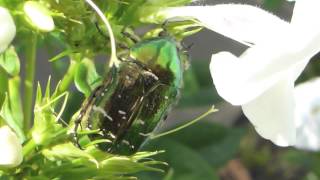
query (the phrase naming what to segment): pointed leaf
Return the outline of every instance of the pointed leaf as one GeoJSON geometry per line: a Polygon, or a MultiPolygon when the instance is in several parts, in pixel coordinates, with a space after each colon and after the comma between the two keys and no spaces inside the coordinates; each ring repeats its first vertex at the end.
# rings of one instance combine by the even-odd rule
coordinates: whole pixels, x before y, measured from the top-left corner
{"type": "Polygon", "coordinates": [[[48,98],[49,100],[51,93],[50,95],[51,91],[51,76],[49,76],[46,87],[45,94],[44,98],[48,98]]]}
{"type": "Polygon", "coordinates": [[[42,100],[42,89],[40,83],[38,82],[36,94],[35,107],[39,107],[42,100]]]}
{"type": "Polygon", "coordinates": [[[70,49],[66,50],[57,55],[50,59],[49,58],[49,62],[54,62],[61,59],[66,56],[71,55],[73,53],[72,50],[68,50],[70,49]]]}
{"type": "Polygon", "coordinates": [[[12,114],[13,117],[15,121],[19,126],[21,128],[23,128],[23,119],[24,121],[23,114],[22,103],[20,93],[20,85],[21,81],[19,76],[9,79],[9,94],[10,108],[13,113],[12,114]]]}
{"type": "Polygon", "coordinates": [[[25,137],[22,127],[20,127],[20,123],[16,122],[13,116],[13,114],[10,108],[9,99],[7,95],[6,96],[0,112],[0,116],[4,119],[6,124],[12,128],[17,134],[21,142],[24,142],[26,138],[25,137]]]}

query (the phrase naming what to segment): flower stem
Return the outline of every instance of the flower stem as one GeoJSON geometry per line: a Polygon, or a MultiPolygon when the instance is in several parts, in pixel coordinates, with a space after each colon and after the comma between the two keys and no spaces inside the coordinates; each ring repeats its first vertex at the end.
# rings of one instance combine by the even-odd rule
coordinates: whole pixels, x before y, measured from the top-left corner
{"type": "Polygon", "coordinates": [[[115,66],[118,67],[120,62],[117,57],[116,54],[116,44],[115,39],[111,26],[109,22],[103,13],[92,0],[85,0],[96,12],[98,14],[105,25],[107,30],[109,34],[111,47],[111,54],[109,62],[109,67],[115,66]]]}
{"type": "Polygon", "coordinates": [[[32,139],[28,141],[27,144],[26,143],[23,147],[23,156],[25,157],[29,155],[36,147],[36,144],[33,139],[32,139]]]}
{"type": "Polygon", "coordinates": [[[166,132],[155,135],[151,135],[150,138],[150,139],[154,139],[158,138],[174,133],[183,129],[190,126],[204,118],[210,114],[214,112],[217,112],[218,110],[214,108],[214,106],[211,108],[206,112],[201,115],[195,119],[174,129],[167,131],[166,132]]]}
{"type": "Polygon", "coordinates": [[[26,61],[25,70],[26,74],[24,82],[24,88],[25,92],[24,97],[24,129],[26,133],[30,128],[33,109],[32,107],[33,103],[33,90],[35,73],[36,59],[37,39],[37,35],[33,32],[28,39],[28,44],[26,48],[26,61]]]}
{"type": "Polygon", "coordinates": [[[70,58],[70,64],[66,73],[61,81],[60,86],[59,86],[57,94],[54,95],[57,96],[58,96],[68,90],[72,82],[73,82],[74,76],[76,69],[78,63],[71,57],[70,58]]]}

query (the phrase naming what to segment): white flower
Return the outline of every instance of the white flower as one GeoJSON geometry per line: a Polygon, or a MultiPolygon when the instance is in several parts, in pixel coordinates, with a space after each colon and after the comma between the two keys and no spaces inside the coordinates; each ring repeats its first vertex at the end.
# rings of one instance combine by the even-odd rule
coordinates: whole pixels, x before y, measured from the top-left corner
{"type": "Polygon", "coordinates": [[[27,1],[26,3],[25,1],[23,8],[27,18],[27,20],[30,24],[31,25],[41,31],[45,32],[49,32],[53,30],[54,30],[55,26],[53,19],[50,13],[49,9],[42,4],[38,2],[34,1],[27,1]]]}
{"type": "Polygon", "coordinates": [[[18,138],[14,132],[7,126],[4,126],[0,128],[0,167],[15,167],[22,163],[23,158],[22,151],[22,146],[18,138]]]}
{"type": "Polygon", "coordinates": [[[14,22],[12,18],[12,17],[7,9],[0,6],[0,44],[0,54],[6,49],[13,39],[15,37],[16,29],[14,22]]]}
{"type": "Polygon", "coordinates": [[[312,56],[314,56],[320,49],[320,22],[317,17],[320,17],[320,0],[300,0],[296,2],[292,19],[290,23],[283,21],[277,17],[255,7],[246,5],[236,5],[232,4],[201,7],[190,7],[171,9],[164,11],[169,15],[166,17],[183,16],[190,16],[196,18],[209,28],[227,36],[251,46],[250,48],[239,57],[227,52],[223,52],[213,55],[210,66],[212,78],[219,95],[229,102],[234,105],[241,105],[245,114],[252,123],[259,134],[263,137],[272,141],[277,145],[284,146],[295,145],[298,136],[297,131],[298,125],[294,117],[296,109],[294,97],[294,82],[301,73],[312,56]]]}
{"type": "Polygon", "coordinates": [[[300,136],[297,136],[296,147],[303,149],[311,150],[315,151],[320,150],[320,95],[319,91],[320,87],[320,78],[317,78],[301,84],[295,87],[294,94],[296,105],[296,111],[295,116],[296,120],[297,134],[300,136]]]}

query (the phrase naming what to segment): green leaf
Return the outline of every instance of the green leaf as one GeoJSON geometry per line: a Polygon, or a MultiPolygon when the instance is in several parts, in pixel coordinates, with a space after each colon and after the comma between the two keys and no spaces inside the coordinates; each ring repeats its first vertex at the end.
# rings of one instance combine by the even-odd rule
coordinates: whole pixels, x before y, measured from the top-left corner
{"type": "Polygon", "coordinates": [[[49,76],[46,87],[45,92],[44,98],[49,99],[51,94],[51,76],[49,76]]]}
{"type": "Polygon", "coordinates": [[[42,154],[47,158],[53,161],[62,160],[67,160],[67,159],[71,160],[77,158],[83,158],[88,159],[88,162],[97,163],[94,157],[84,151],[81,150],[75,146],[71,143],[64,143],[66,144],[61,144],[54,146],[49,149],[46,149],[42,151],[42,154]]]}
{"type": "Polygon", "coordinates": [[[13,118],[20,128],[23,128],[23,124],[24,124],[23,120],[24,120],[23,114],[22,103],[20,93],[20,87],[21,81],[19,76],[17,76],[8,80],[10,81],[8,82],[9,86],[9,94],[10,108],[13,113],[12,114],[13,118]]]}
{"type": "Polygon", "coordinates": [[[43,173],[50,177],[60,177],[60,179],[76,179],[133,179],[133,177],[126,175],[140,171],[160,171],[160,169],[149,166],[154,165],[163,164],[162,162],[152,161],[149,157],[157,153],[152,153],[144,152],[142,153],[144,157],[148,157],[150,159],[144,159],[144,161],[137,161],[137,160],[141,154],[137,155],[129,156],[121,156],[109,154],[100,150],[95,147],[91,147],[84,150],[79,149],[70,143],[60,144],[48,149],[43,150],[42,153],[49,161],[55,162],[60,161],[59,166],[54,165],[54,167],[48,169],[43,173]]]}
{"type": "Polygon", "coordinates": [[[73,51],[69,49],[67,50],[66,50],[57,55],[50,59],[49,58],[49,62],[53,62],[61,59],[66,56],[70,55],[74,52],[73,51]]]}
{"type": "Polygon", "coordinates": [[[7,94],[8,88],[8,78],[7,74],[4,70],[0,68],[0,109],[1,107],[5,97],[6,92],[7,94]]]}
{"type": "Polygon", "coordinates": [[[75,74],[75,79],[74,77],[75,84],[78,90],[83,93],[87,98],[90,95],[91,91],[90,85],[88,83],[86,79],[87,79],[87,69],[85,65],[81,63],[78,67],[75,74]]]}
{"type": "MultiPolygon", "coordinates": [[[[68,93],[61,94],[60,96],[54,97],[51,94],[51,80],[49,77],[47,84],[45,92],[44,97],[41,97],[42,93],[41,88],[39,84],[38,85],[34,109],[34,124],[32,130],[31,135],[35,144],[44,146],[49,144],[60,140],[61,136],[65,133],[66,129],[62,128],[61,124],[57,123],[58,117],[60,113],[55,112],[55,107],[58,103],[63,101],[64,97],[66,97],[68,93]]],[[[63,108],[63,104],[61,107],[63,108]]]]}
{"type": "Polygon", "coordinates": [[[91,93],[94,88],[101,82],[101,78],[98,74],[96,70],[95,66],[92,60],[86,58],[82,60],[82,61],[77,68],[75,75],[74,82],[75,80],[75,84],[79,91],[83,93],[88,97],[91,93]]]}
{"type": "Polygon", "coordinates": [[[20,126],[20,122],[16,122],[13,115],[14,112],[12,111],[10,107],[9,100],[8,96],[6,96],[0,112],[0,115],[7,125],[9,125],[17,134],[21,142],[24,142],[26,138],[25,137],[23,130],[24,129],[20,126]]]}
{"type": "Polygon", "coordinates": [[[108,159],[101,162],[102,168],[108,171],[110,171],[110,173],[117,174],[135,173],[141,171],[158,171],[162,172],[160,169],[146,166],[142,163],[132,161],[130,158],[126,157],[119,157],[115,156],[115,157],[108,158],[108,159]]]}
{"type": "Polygon", "coordinates": [[[42,91],[40,83],[38,82],[36,94],[35,106],[35,110],[37,106],[39,106],[42,101],[42,91]]]}
{"type": "Polygon", "coordinates": [[[9,47],[4,53],[0,55],[0,65],[6,72],[12,76],[16,76],[19,75],[20,69],[20,61],[18,56],[13,46],[9,47]]]}

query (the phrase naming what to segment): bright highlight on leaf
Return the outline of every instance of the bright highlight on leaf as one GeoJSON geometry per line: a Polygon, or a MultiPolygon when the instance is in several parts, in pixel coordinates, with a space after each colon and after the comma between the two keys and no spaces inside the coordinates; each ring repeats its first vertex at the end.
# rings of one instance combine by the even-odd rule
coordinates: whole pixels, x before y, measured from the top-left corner
{"type": "Polygon", "coordinates": [[[26,18],[27,20],[30,24],[31,25],[37,29],[44,32],[49,32],[53,30],[54,30],[55,25],[52,16],[49,14],[51,13],[44,5],[39,3],[40,2],[32,1],[28,1],[24,3],[23,9],[26,15],[26,18]]]}

